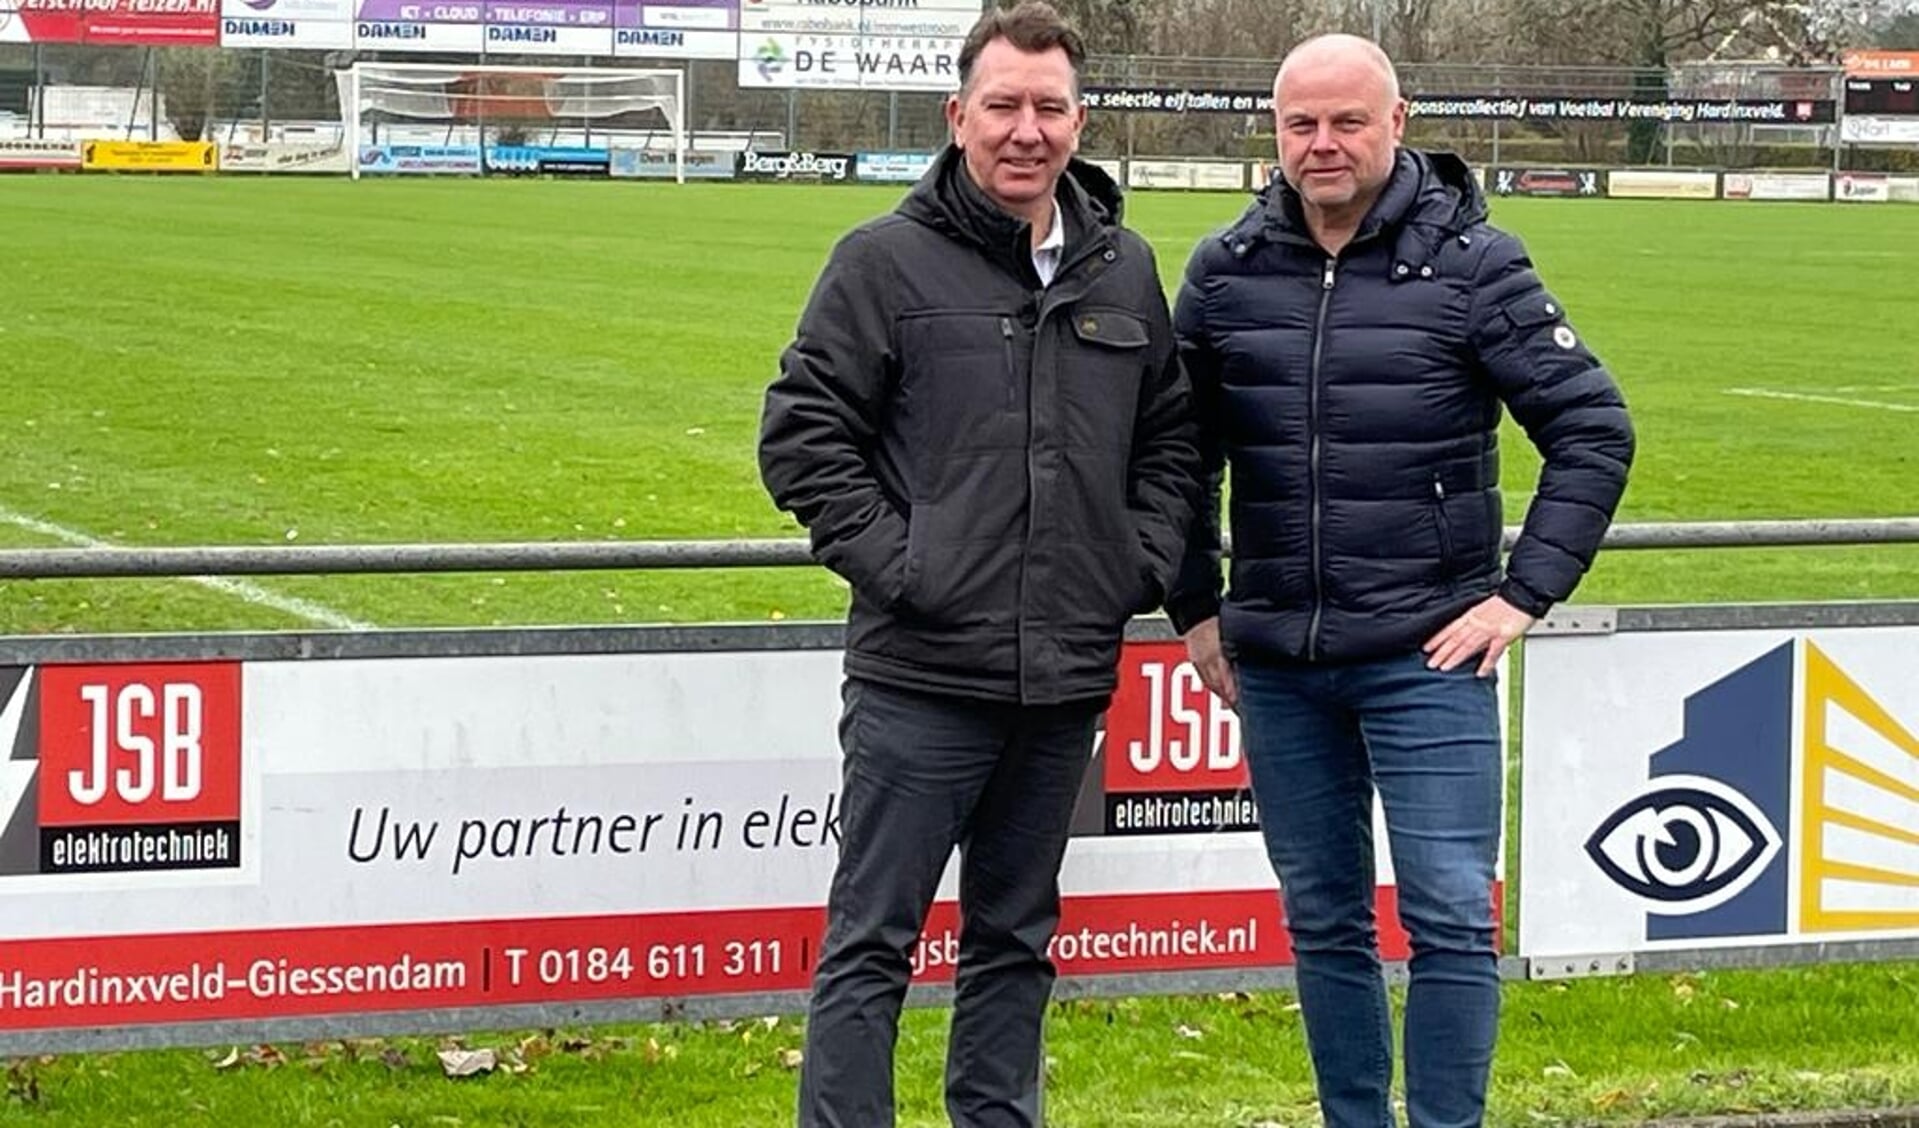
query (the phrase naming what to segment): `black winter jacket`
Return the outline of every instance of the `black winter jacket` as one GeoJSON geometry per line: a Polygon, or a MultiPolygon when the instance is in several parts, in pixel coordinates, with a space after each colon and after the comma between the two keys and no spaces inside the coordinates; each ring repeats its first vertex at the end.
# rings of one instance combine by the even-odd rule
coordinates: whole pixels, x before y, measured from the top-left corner
{"type": "Polygon", "coordinates": [[[971,181],[958,150],[950,146],[894,212],[858,227],[838,243],[819,279],[765,401],[760,447],[762,476],[774,500],[807,527],[816,558],[849,582],[851,597],[845,664],[848,674],[920,690],[1027,703],[1077,702],[1111,693],[1126,619],[1158,606],[1176,570],[1198,489],[1198,458],[1188,395],[1152,253],[1141,238],[1119,227],[1119,191],[1103,171],[1074,160],[1056,191],[1066,228],[1064,255],[1051,285],[1043,287],[1032,266],[1029,225],[999,210],[971,181]]]}
{"type": "Polygon", "coordinates": [[[1344,661],[1407,653],[1470,605],[1495,592],[1535,616],[1571,594],[1595,555],[1623,491],[1635,441],[1619,389],[1568,323],[1564,308],[1543,286],[1518,239],[1488,225],[1484,198],[1465,165],[1451,155],[1399,151],[1392,177],[1348,246],[1331,258],[1311,238],[1296,193],[1278,178],[1233,226],[1201,242],[1190,260],[1176,308],[1177,332],[1200,415],[1208,485],[1168,611],[1181,631],[1218,613],[1228,653],[1285,661],[1344,661]],[[1544,457],[1538,486],[1504,574],[1500,562],[1502,514],[1496,432],[1503,403],[1544,457]],[[1231,590],[1221,608],[1218,506],[1221,463],[1230,463],[1231,590]]]}

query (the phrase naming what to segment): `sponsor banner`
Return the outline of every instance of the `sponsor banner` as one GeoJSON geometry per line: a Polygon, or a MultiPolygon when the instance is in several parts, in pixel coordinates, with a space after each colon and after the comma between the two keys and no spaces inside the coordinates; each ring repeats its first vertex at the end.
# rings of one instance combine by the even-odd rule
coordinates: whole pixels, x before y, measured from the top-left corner
{"type": "Polygon", "coordinates": [[[360,20],[354,26],[355,49],[395,52],[437,52],[479,54],[482,50],[484,27],[478,24],[438,24],[402,21],[372,21],[360,20]]]}
{"type": "Polygon", "coordinates": [[[1118,184],[1124,184],[1124,163],[1118,159],[1080,157],[1086,163],[1098,168],[1105,172],[1118,184]]]}
{"type": "Polygon", "coordinates": [[[877,35],[855,36],[743,32],[739,39],[738,83],[745,88],[819,88],[948,91],[957,87],[957,58],[963,43],[962,38],[877,35]]]}
{"type": "Polygon", "coordinates": [[[1919,203],[1919,177],[1907,176],[1897,176],[1889,178],[1888,189],[1888,199],[1893,202],[1912,203],[1919,203]]]}
{"type": "Polygon", "coordinates": [[[1540,168],[1496,167],[1490,170],[1490,190],[1498,196],[1534,196],[1592,198],[1606,195],[1604,170],[1589,168],[1540,168]]]}
{"type": "Polygon", "coordinates": [[[730,2],[716,6],[704,7],[692,5],[620,4],[621,8],[630,8],[638,14],[639,25],[645,27],[685,30],[735,30],[738,22],[738,8],[730,2]]]}
{"type": "Polygon", "coordinates": [[[1842,62],[1847,76],[1877,77],[1882,76],[1908,76],[1919,77],[1919,51],[1855,50],[1843,53],[1842,62]]]}
{"type": "Polygon", "coordinates": [[[609,173],[609,150],[577,147],[525,146],[492,146],[486,150],[486,171],[494,173],[606,177],[609,173]]]}
{"type": "Polygon", "coordinates": [[[977,0],[917,0],[907,3],[840,2],[833,0],[742,0],[738,15],[742,32],[834,36],[881,36],[915,38],[964,38],[981,14],[977,0]]]}
{"type": "Polygon", "coordinates": [[[671,28],[614,28],[614,55],[624,57],[730,59],[735,57],[738,38],[736,33],[728,31],[686,30],[671,28]]]}
{"type": "Polygon", "coordinates": [[[1599,121],[1652,121],[1686,124],[1734,123],[1792,125],[1827,124],[1837,120],[1837,104],[1832,99],[1685,99],[1534,97],[1502,95],[1413,95],[1408,98],[1408,117],[1468,120],[1599,121]]]}
{"type": "Polygon", "coordinates": [[[854,175],[856,180],[895,183],[916,183],[932,165],[934,158],[931,154],[914,152],[892,152],[864,153],[856,154],[854,175]]]}
{"type": "Polygon", "coordinates": [[[1679,948],[1764,945],[1919,936],[1919,690],[1910,673],[1919,630],[1903,627],[1806,632],[1774,631],[1648,632],[1586,637],[1538,636],[1529,641],[1523,705],[1529,769],[1523,782],[1520,954],[1535,958],[1679,948]]]}
{"type": "MultiPolygon", "coordinates": [[[[1465,94],[1423,94],[1408,96],[1408,117],[1466,120],[1613,121],[1649,120],[1680,123],[1821,124],[1836,120],[1836,103],[1829,99],[1747,99],[1725,100],[1553,97],[1465,94]]],[[[1273,108],[1270,91],[1226,88],[1134,86],[1088,86],[1083,93],[1089,109],[1176,113],[1205,113],[1270,114],[1273,108]]]]}
{"type": "Polygon", "coordinates": [[[222,0],[8,0],[0,14],[0,42],[18,42],[153,46],[213,46],[219,44],[219,20],[222,0]]]}
{"type": "Polygon", "coordinates": [[[1841,172],[1834,177],[1833,199],[1846,202],[1869,202],[1874,203],[1887,202],[1891,199],[1890,178],[1885,174],[1841,172]]]}
{"type": "MultiPolygon", "coordinates": [[[[841,655],[832,650],[0,667],[0,891],[9,906],[0,953],[0,1029],[52,1028],[802,989],[810,977],[840,835],[838,724],[841,655]]],[[[1097,742],[1061,879],[1066,911],[1051,953],[1067,975],[1275,966],[1291,961],[1269,865],[1253,822],[1234,716],[1205,693],[1177,641],[1126,649],[1120,692],[1097,742]]],[[[922,979],[950,978],[957,949],[956,870],[948,870],[913,965],[922,979]]],[[[1405,958],[1385,851],[1379,852],[1379,908],[1387,957],[1405,958]]]]}
{"type": "Polygon", "coordinates": [[[362,146],[357,153],[359,171],[370,174],[407,174],[478,173],[482,172],[480,148],[475,145],[440,146],[400,145],[362,146]]]}
{"type": "MultiPolygon", "coordinates": [[[[671,179],[676,176],[676,164],[673,152],[622,147],[614,147],[610,153],[609,172],[613,178],[660,178],[671,179]]],[[[732,179],[735,174],[736,153],[732,151],[687,150],[684,154],[684,176],[689,179],[732,179]]]]}
{"type": "Polygon", "coordinates": [[[1082,91],[1083,101],[1089,110],[1139,111],[1177,113],[1200,112],[1251,113],[1270,114],[1272,110],[1272,92],[1213,88],[1121,86],[1087,86],[1082,91]]]}
{"type": "Polygon", "coordinates": [[[1722,197],[1728,199],[1824,201],[1831,199],[1831,177],[1824,173],[1746,173],[1726,172],[1722,178],[1722,197]]]}
{"type": "Polygon", "coordinates": [[[1614,170],[1607,173],[1607,192],[1614,197],[1681,199],[1713,199],[1719,196],[1718,173],[1675,172],[1659,170],[1614,170]]]}
{"type": "Polygon", "coordinates": [[[255,143],[233,142],[220,144],[220,171],[231,172],[290,173],[344,173],[350,170],[347,150],[343,141],[330,142],[283,142],[255,143]]]}
{"type": "Polygon", "coordinates": [[[737,59],[739,52],[738,26],[739,12],[737,0],[689,0],[680,4],[654,4],[631,0],[615,0],[613,54],[624,57],[737,59]]]}
{"type": "Polygon", "coordinates": [[[484,32],[484,51],[495,54],[570,55],[608,56],[612,54],[612,29],[608,27],[590,27],[537,24],[529,25],[488,24],[484,32]]]}
{"type": "Polygon", "coordinates": [[[354,0],[221,0],[221,13],[222,17],[275,19],[302,22],[312,21],[345,24],[351,24],[355,17],[354,0]]]}
{"type": "Polygon", "coordinates": [[[217,146],[212,142],[88,140],[82,142],[82,167],[91,170],[170,172],[208,172],[217,168],[217,146]]]}
{"type": "Polygon", "coordinates": [[[483,53],[485,38],[483,4],[475,0],[359,0],[354,27],[354,41],[356,49],[398,52],[438,52],[483,53]]]}
{"type": "Polygon", "coordinates": [[[344,50],[353,47],[354,28],[352,23],[292,20],[253,16],[223,16],[220,22],[221,32],[220,45],[229,48],[291,48],[325,50],[344,50]]]}
{"type": "Polygon", "coordinates": [[[1890,145],[1919,145],[1919,116],[1900,117],[1848,114],[1841,122],[1841,139],[1848,143],[1890,145]]]}
{"type": "Polygon", "coordinates": [[[516,27],[609,28],[613,26],[613,9],[610,0],[591,2],[587,0],[488,0],[483,9],[484,20],[489,26],[516,27]]]}
{"type": "Polygon", "coordinates": [[[760,180],[799,180],[842,183],[851,181],[854,159],[851,154],[749,150],[736,154],[736,176],[741,179],[760,180]]]}
{"type": "Polygon", "coordinates": [[[0,139],[0,170],[57,169],[79,169],[82,165],[81,142],[19,139],[0,139]]]}
{"type": "Polygon", "coordinates": [[[1132,159],[1127,166],[1128,187],[1149,189],[1224,190],[1239,191],[1246,187],[1246,165],[1240,162],[1132,159]]]}
{"type": "Polygon", "coordinates": [[[300,48],[304,49],[343,50],[353,47],[353,22],[355,13],[353,0],[221,0],[220,43],[226,47],[300,48]]]}

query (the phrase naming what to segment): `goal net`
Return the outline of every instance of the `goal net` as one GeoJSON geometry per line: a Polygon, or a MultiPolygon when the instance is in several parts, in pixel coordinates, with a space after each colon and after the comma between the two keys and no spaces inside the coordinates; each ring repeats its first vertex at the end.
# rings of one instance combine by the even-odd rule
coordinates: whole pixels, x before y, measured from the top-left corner
{"type": "Polygon", "coordinates": [[[613,148],[649,150],[672,159],[676,180],[684,181],[684,74],[681,70],[361,62],[336,73],[346,136],[353,158],[351,175],[409,172],[516,174],[590,171],[595,162],[604,167],[613,148]]]}

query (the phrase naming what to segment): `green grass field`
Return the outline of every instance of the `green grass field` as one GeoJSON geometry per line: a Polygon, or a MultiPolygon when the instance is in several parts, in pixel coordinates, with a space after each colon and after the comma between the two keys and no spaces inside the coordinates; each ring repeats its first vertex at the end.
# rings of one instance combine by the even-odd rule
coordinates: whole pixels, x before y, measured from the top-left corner
{"type": "MultiPolygon", "coordinates": [[[[897,199],[896,189],[556,183],[27,177],[0,180],[0,387],[0,546],[338,543],[795,536],[759,489],[752,451],[760,395],[823,256],[842,229],[897,199]]],[[[1577,327],[1620,378],[1640,429],[1640,454],[1622,520],[1911,516],[1919,494],[1919,346],[1911,306],[1919,285],[1919,208],[1500,200],[1494,218],[1523,235],[1577,327]]],[[[630,1029],[528,1043],[526,1073],[443,1081],[427,1042],[283,1049],[218,1065],[197,1051],[73,1057],[13,1066],[0,1123],[529,1124],[766,1125],[790,1117],[795,1022],[630,1029]]],[[[1510,986],[1493,1119],[1513,1125],[1919,1102],[1919,976],[1910,964],[1510,986]]],[[[236,591],[180,582],[0,582],[0,634],[305,627],[345,619],[382,626],[836,618],[844,588],[817,569],[696,573],[260,579],[236,591]]],[[[1312,1122],[1309,1075],[1287,997],[1062,1003],[1052,1025],[1049,1112],[1059,1126],[1244,1127],[1312,1122]]],[[[1919,547],[1607,554],[1579,595],[1586,602],[1702,602],[1919,597],[1919,547]]],[[[1128,218],[1155,243],[1170,286],[1196,240],[1238,213],[1234,197],[1135,195],[1128,218]]],[[[910,1015],[902,1047],[903,1124],[938,1124],[943,1013],[910,1015]]],[[[1536,462],[1516,432],[1505,446],[1510,519],[1521,517],[1536,462]]],[[[524,1036],[475,1035],[472,1045],[516,1046],[524,1036]]]]}

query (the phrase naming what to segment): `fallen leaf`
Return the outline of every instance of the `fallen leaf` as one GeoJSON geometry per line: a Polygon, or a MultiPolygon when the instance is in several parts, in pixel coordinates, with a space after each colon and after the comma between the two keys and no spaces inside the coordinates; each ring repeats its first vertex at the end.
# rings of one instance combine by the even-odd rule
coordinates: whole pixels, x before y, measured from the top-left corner
{"type": "Polygon", "coordinates": [[[805,1056],[801,1050],[794,1048],[787,1048],[780,1051],[777,1056],[781,1067],[790,1071],[799,1069],[805,1056]]]}
{"type": "Polygon", "coordinates": [[[438,1056],[442,1064],[445,1075],[451,1078],[459,1078],[492,1072],[498,1065],[495,1052],[490,1049],[468,1050],[460,1049],[440,1050],[438,1056]]]}
{"type": "Polygon", "coordinates": [[[1571,1067],[1562,1061],[1556,1060],[1555,1062],[1543,1068],[1542,1072],[1544,1077],[1555,1077],[1576,1078],[1577,1074],[1571,1067]]]}
{"type": "Polygon", "coordinates": [[[412,1063],[406,1052],[398,1048],[390,1047],[383,1050],[380,1055],[380,1059],[390,1070],[399,1070],[409,1068],[412,1063]]]}
{"type": "Polygon", "coordinates": [[[233,1047],[223,1056],[213,1063],[213,1068],[222,1071],[231,1069],[240,1064],[241,1054],[238,1047],[233,1047]]]}
{"type": "Polygon", "coordinates": [[[284,1054],[274,1046],[261,1044],[256,1046],[247,1052],[246,1057],[250,1063],[268,1068],[274,1068],[285,1064],[287,1060],[284,1054]]]}
{"type": "Polygon", "coordinates": [[[760,1022],[766,1030],[770,1031],[776,1029],[781,1021],[780,1016],[774,1015],[761,1018],[760,1022]]]}
{"type": "Polygon", "coordinates": [[[1179,1024],[1176,1028],[1176,1033],[1183,1038],[1192,1039],[1199,1039],[1204,1037],[1203,1031],[1199,1029],[1183,1024],[1179,1024]]]}
{"type": "Polygon", "coordinates": [[[1624,1101],[1630,1100],[1632,1095],[1625,1090],[1616,1088],[1593,1097],[1591,1102],[1597,1111],[1607,1111],[1624,1101]]]}

